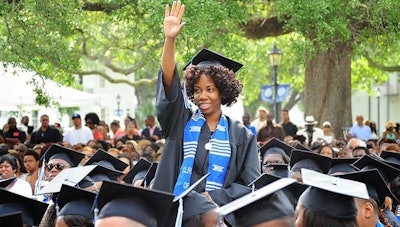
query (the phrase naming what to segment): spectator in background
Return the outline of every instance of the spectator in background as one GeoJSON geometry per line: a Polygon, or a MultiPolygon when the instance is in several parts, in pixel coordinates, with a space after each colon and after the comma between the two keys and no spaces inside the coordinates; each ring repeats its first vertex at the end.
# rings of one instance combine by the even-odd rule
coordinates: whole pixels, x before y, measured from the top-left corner
{"type": "Polygon", "coordinates": [[[44,143],[54,143],[61,142],[63,138],[59,130],[58,130],[54,128],[49,125],[49,116],[45,114],[40,117],[40,122],[41,124],[40,128],[39,128],[32,133],[30,143],[31,145],[35,145],[44,143]]]}
{"type": "Polygon", "coordinates": [[[91,113],[86,114],[85,119],[86,126],[90,128],[91,129],[93,134],[93,138],[96,140],[107,140],[108,136],[107,135],[106,129],[102,126],[100,125],[100,121],[99,116],[95,113],[91,112],[91,113]]]}
{"type": "Polygon", "coordinates": [[[251,122],[251,125],[255,127],[257,132],[258,133],[260,129],[267,125],[267,116],[268,112],[267,109],[261,106],[257,109],[258,117],[251,122]]]}
{"type": "Polygon", "coordinates": [[[372,134],[371,129],[370,127],[365,125],[364,123],[364,119],[363,115],[360,114],[356,116],[356,124],[351,127],[349,131],[348,135],[351,139],[352,137],[365,141],[367,141],[372,138],[372,134]]]}
{"type": "Polygon", "coordinates": [[[133,122],[129,122],[127,126],[126,134],[119,139],[121,140],[125,143],[130,140],[133,140],[138,141],[142,139],[140,132],[135,126],[133,122]]]}
{"type": "Polygon", "coordinates": [[[382,137],[380,138],[388,140],[392,140],[396,141],[398,139],[398,135],[395,130],[396,126],[394,122],[390,121],[388,121],[385,126],[385,130],[386,129],[382,134],[382,137]]]}
{"type": "Polygon", "coordinates": [[[242,118],[243,123],[255,136],[257,133],[257,131],[255,127],[250,124],[250,115],[247,113],[246,112],[242,118]]]}
{"type": "Polygon", "coordinates": [[[331,123],[327,121],[325,121],[322,126],[323,126],[322,131],[323,129],[323,135],[322,139],[328,143],[330,144],[334,144],[336,143],[336,139],[334,134],[331,130],[331,123]]]}
{"type": "Polygon", "coordinates": [[[114,120],[114,121],[110,123],[110,127],[112,134],[112,144],[115,145],[115,141],[120,138],[126,135],[126,133],[125,131],[121,129],[119,122],[119,121],[114,120]]]}
{"type": "Polygon", "coordinates": [[[20,143],[25,143],[26,139],[26,135],[24,131],[18,129],[17,126],[16,120],[14,117],[10,117],[7,123],[9,128],[8,131],[4,131],[4,135],[6,139],[6,143],[12,148],[13,148],[15,144],[20,143]]]}
{"type": "Polygon", "coordinates": [[[270,139],[274,137],[282,141],[284,141],[285,135],[284,129],[279,125],[273,123],[274,116],[272,113],[268,113],[267,116],[267,121],[266,126],[265,126],[258,131],[257,136],[257,143],[261,145],[262,145],[270,139]]]}
{"type": "Polygon", "coordinates": [[[365,120],[364,124],[370,127],[372,136],[371,139],[373,139],[378,140],[379,138],[379,136],[377,132],[377,127],[375,122],[367,119],[368,120],[365,120]]]}
{"type": "Polygon", "coordinates": [[[23,116],[21,119],[21,123],[18,127],[18,129],[25,132],[26,136],[27,136],[26,141],[30,141],[30,136],[33,130],[33,126],[29,126],[29,117],[27,116],[23,116]]]}
{"type": "Polygon", "coordinates": [[[89,140],[94,139],[92,130],[91,129],[87,127],[82,125],[82,123],[81,116],[76,113],[72,115],[73,127],[68,130],[65,134],[63,140],[64,141],[68,142],[71,146],[73,146],[79,143],[86,144],[89,140]]]}
{"type": "Polygon", "coordinates": [[[149,140],[154,142],[162,138],[162,136],[161,129],[157,126],[155,124],[155,119],[153,115],[148,115],[145,120],[145,124],[146,128],[142,130],[142,138],[145,139],[149,140]]]}
{"type": "Polygon", "coordinates": [[[34,193],[35,187],[36,182],[38,178],[38,171],[40,162],[39,159],[39,154],[36,152],[32,150],[29,150],[25,153],[24,158],[24,166],[27,172],[21,176],[21,179],[26,181],[30,184],[32,189],[32,193],[34,193]]]}
{"type": "Polygon", "coordinates": [[[289,111],[285,109],[281,111],[281,115],[282,119],[281,126],[283,127],[286,136],[292,136],[292,137],[297,134],[298,129],[296,125],[290,121],[289,115],[289,111]]]}
{"type": "Polygon", "coordinates": [[[30,184],[27,182],[18,178],[17,176],[18,167],[17,162],[16,156],[14,156],[11,154],[7,154],[0,157],[0,171],[1,179],[9,179],[13,177],[17,177],[13,182],[14,183],[9,184],[5,189],[11,192],[28,197],[32,197],[32,190],[30,184]]]}

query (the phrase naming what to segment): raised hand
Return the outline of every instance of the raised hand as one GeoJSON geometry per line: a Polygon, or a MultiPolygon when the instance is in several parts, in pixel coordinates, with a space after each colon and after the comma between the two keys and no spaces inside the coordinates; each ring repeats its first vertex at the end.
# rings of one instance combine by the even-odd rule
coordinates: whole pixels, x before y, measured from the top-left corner
{"type": "Polygon", "coordinates": [[[168,4],[166,5],[165,10],[164,27],[164,31],[166,38],[173,38],[173,39],[179,34],[183,27],[185,23],[183,22],[182,24],[182,18],[184,14],[185,9],[185,5],[184,5],[179,1],[174,1],[172,5],[171,10],[168,4]]]}

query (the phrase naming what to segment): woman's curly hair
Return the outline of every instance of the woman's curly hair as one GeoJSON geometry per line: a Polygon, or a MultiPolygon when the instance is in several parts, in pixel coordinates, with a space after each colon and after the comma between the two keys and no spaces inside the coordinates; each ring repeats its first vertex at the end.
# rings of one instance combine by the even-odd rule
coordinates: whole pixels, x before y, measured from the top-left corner
{"type": "Polygon", "coordinates": [[[243,86],[240,81],[237,80],[234,72],[225,67],[221,65],[211,65],[203,66],[191,65],[186,68],[184,74],[184,78],[186,82],[186,88],[187,94],[190,100],[194,103],[194,86],[198,81],[201,75],[207,75],[211,77],[214,81],[222,97],[221,104],[224,105],[230,106],[236,102],[238,97],[242,90],[243,86]]]}

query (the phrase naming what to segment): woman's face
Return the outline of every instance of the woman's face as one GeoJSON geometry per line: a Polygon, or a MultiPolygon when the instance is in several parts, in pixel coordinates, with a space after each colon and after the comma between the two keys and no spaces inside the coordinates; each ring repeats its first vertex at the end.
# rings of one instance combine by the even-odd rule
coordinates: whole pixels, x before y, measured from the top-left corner
{"type": "Polygon", "coordinates": [[[218,89],[217,88],[215,83],[211,76],[205,75],[201,75],[199,79],[195,85],[194,86],[194,99],[196,104],[204,115],[207,116],[214,115],[220,115],[221,113],[221,102],[222,98],[218,89]]]}
{"type": "Polygon", "coordinates": [[[15,172],[16,172],[12,167],[10,163],[6,161],[5,161],[1,163],[0,164],[0,174],[2,179],[8,179],[14,176],[15,172]]]}
{"type": "Polygon", "coordinates": [[[333,158],[333,153],[331,148],[327,147],[323,147],[320,153],[320,155],[325,156],[331,158],[333,158]]]}
{"type": "Polygon", "coordinates": [[[268,154],[264,156],[264,158],[263,163],[266,164],[275,164],[279,163],[280,164],[284,164],[285,162],[285,160],[284,160],[282,155],[280,154],[275,154],[271,153],[273,154],[268,154]]]}

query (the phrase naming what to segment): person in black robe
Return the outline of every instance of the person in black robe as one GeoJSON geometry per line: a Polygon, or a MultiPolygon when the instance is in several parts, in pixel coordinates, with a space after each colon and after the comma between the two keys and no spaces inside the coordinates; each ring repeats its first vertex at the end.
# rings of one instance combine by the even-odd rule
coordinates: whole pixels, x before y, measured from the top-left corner
{"type": "MultiPolygon", "coordinates": [[[[190,225],[195,218],[205,225],[216,225],[217,214],[212,210],[217,206],[221,206],[248,193],[251,189],[246,186],[260,175],[260,162],[255,136],[243,124],[224,115],[221,108],[225,103],[228,107],[235,102],[242,89],[242,85],[235,77],[235,73],[242,65],[210,51],[204,49],[197,54],[185,68],[185,86],[182,90],[175,60],[175,40],[183,27],[182,18],[186,7],[179,2],[174,2],[171,9],[167,4],[164,21],[165,41],[157,88],[157,118],[160,123],[166,142],[153,184],[152,189],[160,190],[168,192],[174,192],[177,181],[183,169],[184,153],[185,127],[192,119],[193,114],[200,110],[206,121],[201,127],[195,150],[195,156],[191,170],[190,185],[195,182],[208,172],[210,164],[210,152],[213,148],[211,139],[218,130],[219,122],[223,117],[227,120],[229,139],[229,163],[225,169],[226,173],[222,186],[212,190],[206,190],[208,178],[200,184],[188,195],[184,197],[183,225],[190,225]],[[199,108],[195,111],[189,107],[189,101],[187,97],[199,108]]],[[[224,218],[229,224],[233,225],[234,217],[229,215],[224,218]]]]}

